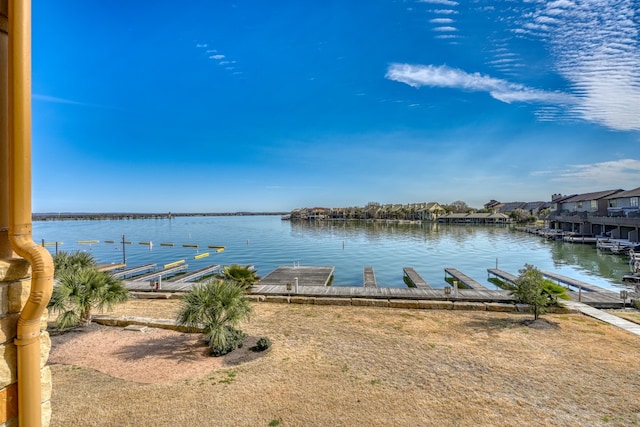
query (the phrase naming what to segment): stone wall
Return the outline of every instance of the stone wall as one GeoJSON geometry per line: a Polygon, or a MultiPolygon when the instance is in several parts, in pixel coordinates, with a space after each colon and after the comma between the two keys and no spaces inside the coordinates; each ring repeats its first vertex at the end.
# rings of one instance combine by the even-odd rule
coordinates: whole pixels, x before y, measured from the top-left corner
{"type": "MultiPolygon", "coordinates": [[[[29,296],[31,282],[29,262],[20,258],[0,259],[0,427],[11,427],[18,426],[17,378],[17,351],[14,341],[17,331],[17,323],[20,311],[29,296]]],[[[48,426],[51,418],[51,407],[50,403],[51,391],[51,375],[50,368],[46,365],[51,345],[50,339],[46,329],[46,314],[41,325],[42,333],[40,341],[41,350],[42,412],[42,426],[48,426]]]]}

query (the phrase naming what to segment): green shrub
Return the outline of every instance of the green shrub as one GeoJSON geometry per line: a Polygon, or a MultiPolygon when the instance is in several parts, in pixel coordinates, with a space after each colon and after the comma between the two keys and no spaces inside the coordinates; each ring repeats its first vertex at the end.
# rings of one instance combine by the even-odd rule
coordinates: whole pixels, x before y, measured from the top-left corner
{"type": "Polygon", "coordinates": [[[255,346],[251,347],[251,351],[259,352],[267,350],[271,346],[271,342],[269,338],[265,337],[261,337],[257,342],[255,346]]]}
{"type": "Polygon", "coordinates": [[[226,326],[226,339],[223,344],[219,344],[207,342],[210,348],[210,355],[216,357],[222,356],[229,353],[238,348],[242,348],[246,334],[240,330],[234,328],[230,326],[226,326]]]}

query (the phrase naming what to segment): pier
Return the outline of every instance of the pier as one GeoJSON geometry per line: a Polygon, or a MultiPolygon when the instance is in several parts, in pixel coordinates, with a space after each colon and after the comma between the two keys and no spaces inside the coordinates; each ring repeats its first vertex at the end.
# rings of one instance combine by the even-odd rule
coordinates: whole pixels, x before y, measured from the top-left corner
{"type": "Polygon", "coordinates": [[[151,280],[158,279],[162,279],[163,276],[172,275],[188,268],[188,264],[182,264],[170,267],[155,271],[132,278],[131,281],[136,282],[146,281],[151,280]]]}
{"type": "Polygon", "coordinates": [[[470,289],[477,290],[489,290],[485,286],[476,281],[458,270],[454,268],[445,268],[445,280],[447,275],[449,275],[455,280],[456,280],[464,286],[470,289]]]}
{"type": "Polygon", "coordinates": [[[364,267],[363,276],[363,282],[365,287],[377,287],[377,284],[375,275],[373,267],[368,266],[370,267],[364,267]]]}
{"type": "MultiPolygon", "coordinates": [[[[542,271],[544,278],[555,280],[557,283],[566,285],[567,287],[572,286],[578,290],[568,288],[566,292],[571,301],[581,302],[589,305],[593,307],[607,308],[612,307],[620,307],[622,301],[617,293],[600,287],[554,273],[542,271]]],[[[514,284],[518,277],[502,270],[496,269],[487,269],[488,273],[510,283],[514,284]]],[[[566,301],[560,301],[561,305],[566,301]]]]}
{"type": "Polygon", "coordinates": [[[260,285],[285,286],[288,284],[295,285],[297,280],[298,286],[322,286],[327,287],[329,284],[334,272],[334,267],[320,266],[322,267],[304,266],[298,266],[292,267],[286,266],[282,266],[268,274],[260,280],[260,285]]]}
{"type": "Polygon", "coordinates": [[[113,277],[120,279],[124,279],[128,276],[132,276],[136,274],[144,271],[148,271],[152,270],[156,268],[157,264],[147,264],[145,265],[131,268],[115,272],[112,273],[113,277]]]}
{"type": "Polygon", "coordinates": [[[410,267],[404,267],[403,270],[404,276],[408,278],[409,281],[413,284],[415,288],[424,289],[431,289],[427,282],[416,272],[414,268],[410,267]]]}
{"type": "Polygon", "coordinates": [[[499,269],[489,268],[487,270],[489,274],[494,276],[504,281],[514,284],[517,278],[518,277],[505,271],[499,269]]]}
{"type": "Polygon", "coordinates": [[[212,273],[220,268],[220,265],[211,265],[187,274],[175,280],[168,280],[163,283],[163,286],[169,283],[181,283],[190,282],[201,278],[212,273]]]}

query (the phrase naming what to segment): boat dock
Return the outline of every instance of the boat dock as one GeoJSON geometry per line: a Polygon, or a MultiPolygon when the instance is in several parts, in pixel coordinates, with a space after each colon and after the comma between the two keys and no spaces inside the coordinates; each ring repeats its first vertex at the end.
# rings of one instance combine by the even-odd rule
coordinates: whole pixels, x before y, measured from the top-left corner
{"type": "Polygon", "coordinates": [[[456,280],[464,286],[470,289],[479,290],[489,290],[485,286],[476,281],[458,270],[454,268],[445,268],[445,280],[447,275],[449,275],[455,280],[456,280]]]}
{"type": "Polygon", "coordinates": [[[299,286],[328,286],[333,275],[334,271],[334,267],[320,266],[321,267],[305,266],[296,266],[292,267],[286,266],[281,266],[265,276],[260,281],[261,285],[285,286],[288,284],[295,285],[296,281],[299,286]]]}
{"type": "Polygon", "coordinates": [[[408,279],[416,288],[423,289],[431,289],[428,283],[416,272],[414,268],[410,267],[404,267],[403,270],[404,276],[408,278],[408,279]]]}
{"type": "MultiPolygon", "coordinates": [[[[571,288],[567,289],[567,294],[572,301],[585,303],[594,307],[613,307],[621,305],[622,301],[617,293],[603,288],[554,273],[542,271],[544,277],[554,280],[560,284],[575,287],[577,291],[571,288]]],[[[488,273],[508,282],[514,283],[518,277],[507,272],[497,269],[487,269],[488,273]]]]}
{"type": "Polygon", "coordinates": [[[370,267],[364,267],[363,276],[363,282],[365,287],[377,287],[377,284],[375,275],[373,267],[369,266],[370,267]]]}
{"type": "Polygon", "coordinates": [[[542,275],[545,277],[553,280],[560,284],[564,284],[570,286],[589,292],[611,292],[597,286],[593,285],[587,283],[554,273],[546,271],[541,271],[542,275]]]}
{"type": "Polygon", "coordinates": [[[97,270],[102,272],[111,271],[124,268],[126,267],[126,263],[114,263],[112,264],[100,264],[97,266],[97,270]]]}
{"type": "Polygon", "coordinates": [[[124,279],[128,276],[132,276],[137,273],[143,272],[144,271],[148,271],[152,270],[156,268],[157,264],[147,264],[145,265],[131,268],[115,272],[112,273],[113,277],[120,279],[124,279]]]}
{"type": "Polygon", "coordinates": [[[133,282],[139,282],[157,279],[162,279],[163,276],[171,275],[188,268],[188,264],[181,264],[179,265],[170,267],[155,271],[135,277],[130,280],[133,282]]]}
{"type": "Polygon", "coordinates": [[[512,284],[515,284],[515,282],[517,278],[518,277],[514,275],[499,269],[489,268],[487,270],[489,274],[512,284]]]}
{"type": "Polygon", "coordinates": [[[220,265],[211,265],[182,276],[175,280],[168,280],[163,283],[163,286],[169,283],[184,283],[193,281],[201,278],[212,273],[220,268],[220,265]]]}

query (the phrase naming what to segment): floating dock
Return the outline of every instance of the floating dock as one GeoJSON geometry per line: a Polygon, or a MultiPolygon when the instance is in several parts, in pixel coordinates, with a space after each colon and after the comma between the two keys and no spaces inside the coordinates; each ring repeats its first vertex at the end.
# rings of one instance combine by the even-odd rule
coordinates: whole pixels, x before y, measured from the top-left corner
{"type": "Polygon", "coordinates": [[[375,275],[373,267],[369,266],[368,267],[364,267],[363,276],[363,283],[365,287],[377,287],[377,284],[375,275]]]}
{"type": "Polygon", "coordinates": [[[125,263],[115,263],[113,264],[100,264],[97,266],[97,270],[102,272],[111,271],[127,267],[125,263]]]}
{"type": "Polygon", "coordinates": [[[404,276],[406,276],[409,280],[416,288],[423,289],[431,289],[427,282],[416,272],[414,268],[410,267],[404,267],[403,270],[404,276]]]}
{"type": "Polygon", "coordinates": [[[283,266],[275,269],[260,280],[260,285],[268,285],[285,286],[288,284],[294,285],[297,277],[299,286],[327,286],[329,283],[334,272],[334,267],[320,266],[321,267],[305,266],[297,266],[295,267],[283,266]]]}
{"type": "Polygon", "coordinates": [[[147,264],[145,265],[131,268],[115,272],[112,273],[112,276],[119,279],[123,279],[129,276],[133,276],[134,274],[155,269],[158,264],[147,264]]]}
{"type": "Polygon", "coordinates": [[[166,281],[163,282],[163,289],[165,284],[170,283],[181,283],[190,282],[198,279],[211,273],[212,273],[220,268],[220,265],[212,265],[200,269],[182,276],[176,280],[166,281]]]}
{"type": "MultiPolygon", "coordinates": [[[[577,289],[577,291],[571,288],[567,289],[567,294],[572,301],[582,302],[594,307],[603,307],[601,308],[614,307],[620,305],[622,301],[617,293],[600,287],[554,273],[542,271],[544,278],[555,280],[557,283],[572,287],[577,289]]],[[[496,269],[487,269],[488,273],[508,282],[515,284],[516,276],[502,270],[496,269]]],[[[561,304],[565,301],[559,300],[561,304]]]]}
{"type": "Polygon", "coordinates": [[[180,271],[188,269],[188,264],[181,264],[179,265],[170,267],[155,271],[139,276],[132,278],[131,281],[136,282],[147,281],[156,279],[160,279],[161,277],[174,274],[180,271]]]}
{"type": "Polygon", "coordinates": [[[505,271],[499,269],[489,268],[487,270],[489,274],[494,276],[504,281],[514,284],[517,278],[518,277],[505,271]]]}
{"type": "Polygon", "coordinates": [[[457,281],[467,288],[477,290],[489,290],[485,286],[476,281],[458,270],[454,268],[445,268],[445,280],[447,275],[450,275],[453,279],[457,281]]]}

